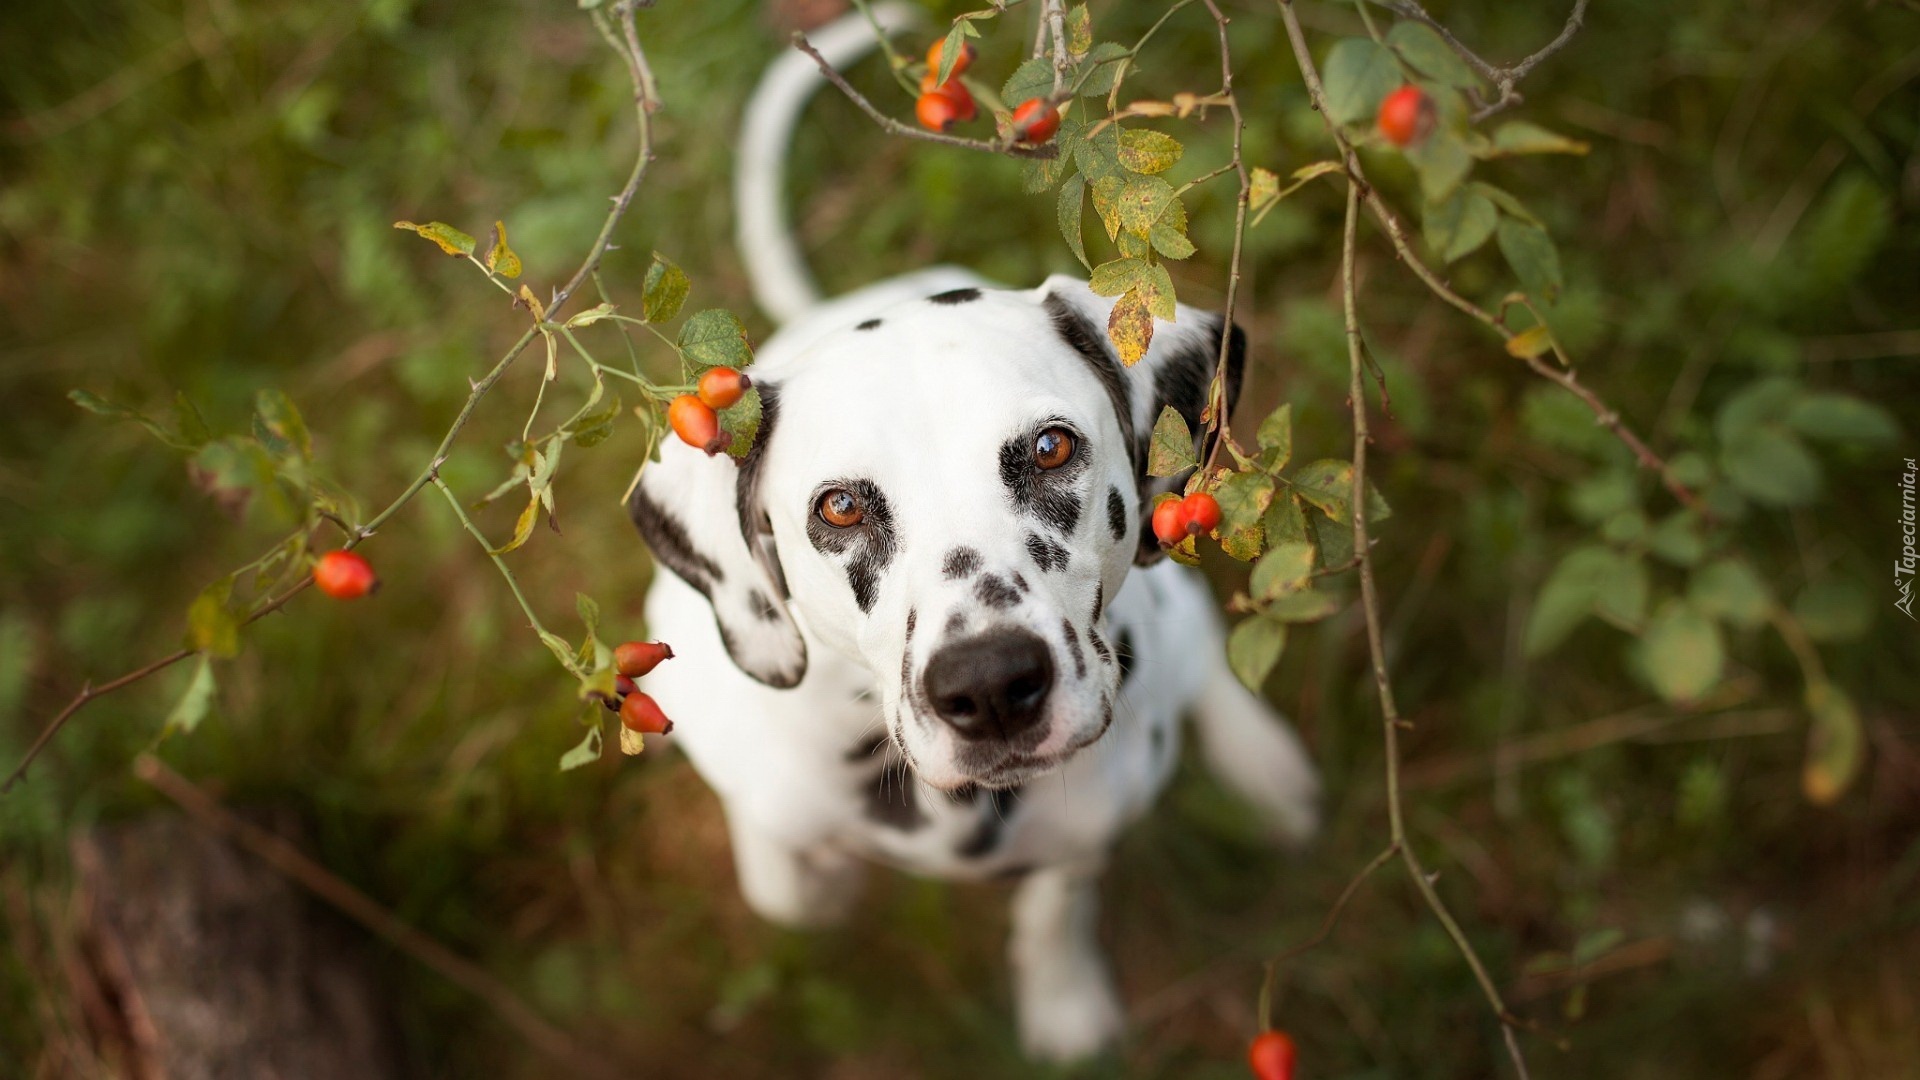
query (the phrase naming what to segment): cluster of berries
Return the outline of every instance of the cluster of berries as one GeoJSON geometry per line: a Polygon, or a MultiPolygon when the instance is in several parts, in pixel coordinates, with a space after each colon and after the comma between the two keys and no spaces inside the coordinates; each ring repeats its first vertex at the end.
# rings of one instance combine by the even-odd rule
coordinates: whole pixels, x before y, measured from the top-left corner
{"type": "Polygon", "coordinates": [[[624,726],[633,731],[644,734],[669,734],[674,726],[652,697],[639,690],[634,680],[647,674],[665,660],[672,659],[674,654],[670,646],[659,642],[625,642],[616,647],[613,655],[616,675],[614,696],[603,701],[609,710],[618,712],[624,726]]]}
{"type": "Polygon", "coordinates": [[[1195,492],[1184,497],[1168,496],[1157,503],[1151,518],[1151,526],[1156,538],[1163,547],[1175,546],[1188,537],[1208,533],[1218,526],[1222,516],[1218,502],[1213,495],[1203,492],[1195,492]]]}
{"type": "Polygon", "coordinates": [[[732,437],[720,428],[716,411],[736,404],[752,385],[748,375],[729,367],[713,367],[703,373],[697,382],[696,393],[679,395],[669,406],[668,418],[671,428],[681,440],[711,455],[727,449],[732,437]]]}
{"type": "MultiPolygon", "coordinates": [[[[963,43],[946,82],[937,82],[944,55],[944,40],[933,43],[927,54],[927,71],[921,81],[921,93],[916,101],[916,117],[921,125],[930,130],[944,133],[955,124],[972,121],[979,114],[975,100],[960,78],[976,57],[978,51],[969,43],[963,43]]],[[[1045,144],[1059,129],[1060,117],[1058,109],[1043,98],[1034,98],[1019,104],[1012,112],[1011,120],[1014,142],[1034,145],[1045,144]]]]}

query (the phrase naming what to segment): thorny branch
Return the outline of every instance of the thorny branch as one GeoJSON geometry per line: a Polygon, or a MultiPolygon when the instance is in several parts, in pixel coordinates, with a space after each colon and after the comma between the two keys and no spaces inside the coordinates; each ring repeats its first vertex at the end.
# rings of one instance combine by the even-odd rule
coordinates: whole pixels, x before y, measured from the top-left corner
{"type": "MultiPolygon", "coordinates": [[[[659,107],[650,72],[634,23],[636,2],[615,3],[612,18],[596,11],[595,24],[627,65],[634,92],[639,139],[635,164],[605,219],[601,231],[573,276],[554,294],[545,312],[550,320],[594,273],[610,247],[614,230],[627,213],[653,159],[650,114],[659,107]]],[[[478,405],[539,332],[537,328],[527,330],[484,377],[473,383],[469,395],[427,464],[399,495],[371,519],[351,530],[341,548],[350,550],[365,541],[434,480],[456,439],[472,418],[478,405]]],[[[94,699],[133,684],[197,654],[198,650],[184,648],[97,686],[85,685],[44,727],[0,789],[0,795],[10,792],[45,748],[73,715],[94,699]]],[[[305,576],[284,591],[260,603],[240,622],[246,626],[281,608],[312,583],[305,576]]]]}
{"type": "Polygon", "coordinates": [[[1214,426],[1214,442],[1207,459],[1207,466],[1211,468],[1223,444],[1231,440],[1226,393],[1226,377],[1236,301],[1241,274],[1241,258],[1251,191],[1250,175],[1244,163],[1242,141],[1245,124],[1233,86],[1233,74],[1228,35],[1229,20],[1214,0],[1203,0],[1216,25],[1223,86],[1217,96],[1226,100],[1232,119],[1232,166],[1240,183],[1235,204],[1234,236],[1229,265],[1227,289],[1221,319],[1221,333],[1206,411],[1214,426]]]}
{"type": "Polygon", "coordinates": [[[1560,33],[1542,48],[1507,67],[1498,67],[1483,59],[1456,37],[1449,28],[1428,14],[1418,0],[1363,0],[1391,10],[1402,17],[1421,23],[1432,29],[1474,70],[1498,89],[1500,95],[1488,103],[1475,94],[1476,111],[1471,118],[1476,122],[1524,100],[1515,87],[1542,62],[1565,46],[1582,27],[1589,0],[1577,0],[1560,33]]]}

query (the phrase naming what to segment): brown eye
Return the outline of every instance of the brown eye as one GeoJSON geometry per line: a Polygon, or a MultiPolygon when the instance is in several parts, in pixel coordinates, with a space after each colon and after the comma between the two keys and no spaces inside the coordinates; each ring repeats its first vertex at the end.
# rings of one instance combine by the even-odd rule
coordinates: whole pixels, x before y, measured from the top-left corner
{"type": "Polygon", "coordinates": [[[1051,470],[1061,467],[1071,460],[1075,447],[1073,435],[1064,428],[1052,427],[1041,432],[1034,442],[1034,462],[1041,470],[1051,470]]]}
{"type": "Polygon", "coordinates": [[[850,491],[844,488],[835,488],[822,495],[817,506],[817,513],[824,522],[836,528],[850,528],[860,523],[864,516],[864,510],[858,498],[850,491]]]}

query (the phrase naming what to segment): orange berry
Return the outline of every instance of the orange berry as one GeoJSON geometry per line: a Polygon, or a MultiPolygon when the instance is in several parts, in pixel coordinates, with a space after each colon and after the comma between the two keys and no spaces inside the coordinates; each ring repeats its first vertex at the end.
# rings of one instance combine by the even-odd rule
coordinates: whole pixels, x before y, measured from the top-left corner
{"type": "Polygon", "coordinates": [[[731,438],[720,430],[714,410],[693,394],[678,396],[670,405],[668,411],[669,424],[682,441],[711,455],[725,449],[731,438]]]}
{"type": "Polygon", "coordinates": [[[1198,534],[1210,532],[1219,525],[1221,518],[1221,510],[1214,496],[1203,492],[1196,492],[1185,497],[1182,501],[1182,509],[1188,523],[1188,529],[1191,533],[1198,534]]]}
{"type": "Polygon", "coordinates": [[[1425,139],[1437,123],[1437,107],[1431,98],[1417,86],[1409,84],[1396,89],[1383,100],[1377,115],[1377,127],[1382,136],[1395,147],[1405,148],[1419,143],[1425,139]]]}
{"type": "Polygon", "coordinates": [[[312,572],[314,582],[319,589],[335,599],[348,600],[365,596],[379,588],[379,581],[369,562],[358,554],[344,550],[334,550],[324,554],[315,563],[312,572]]]}
{"type": "Polygon", "coordinates": [[[1249,1046],[1248,1062],[1253,1075],[1260,1080],[1292,1080],[1295,1068],[1296,1050],[1293,1040],[1284,1032],[1269,1030],[1256,1037],[1249,1046]]]}
{"type": "Polygon", "coordinates": [[[1176,497],[1170,497],[1158,503],[1154,508],[1151,519],[1152,531],[1163,547],[1171,547],[1181,542],[1188,534],[1188,520],[1183,501],[1176,497]]]}
{"type": "Polygon", "coordinates": [[[923,128],[943,133],[957,121],[957,111],[952,101],[946,95],[930,90],[921,94],[916,102],[916,117],[923,128]]]}
{"type": "Polygon", "coordinates": [[[704,372],[698,380],[697,395],[702,402],[714,410],[726,409],[739,401],[751,384],[749,377],[731,367],[715,367],[704,372]]]}
{"type": "Polygon", "coordinates": [[[646,693],[636,691],[625,698],[621,705],[620,715],[623,725],[629,729],[642,734],[669,734],[674,725],[665,715],[656,701],[646,693]]]}
{"type": "MultiPolygon", "coordinates": [[[[978,51],[970,42],[963,42],[958,56],[949,75],[950,80],[963,74],[970,66],[978,51]]],[[[937,78],[943,57],[944,38],[936,41],[929,47],[926,58],[930,78],[937,78]]],[[[923,83],[923,89],[927,88],[923,83]]]]}
{"type": "Polygon", "coordinates": [[[1016,141],[1034,144],[1043,144],[1049,141],[1057,131],[1060,123],[1059,112],[1043,99],[1036,98],[1024,102],[1015,109],[1012,115],[1013,130],[1016,141]]]}
{"type": "Polygon", "coordinates": [[[665,643],[651,642],[624,642],[614,649],[614,666],[620,676],[630,679],[642,677],[649,673],[663,661],[675,657],[671,647],[665,643]]]}

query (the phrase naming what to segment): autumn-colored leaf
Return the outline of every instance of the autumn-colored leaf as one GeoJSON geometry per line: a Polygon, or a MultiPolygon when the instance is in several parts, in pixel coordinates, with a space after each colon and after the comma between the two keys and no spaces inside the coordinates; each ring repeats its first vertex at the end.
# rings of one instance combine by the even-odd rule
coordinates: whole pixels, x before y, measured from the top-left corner
{"type": "Polygon", "coordinates": [[[1124,365],[1130,366],[1136,363],[1146,354],[1153,335],[1153,318],[1144,299],[1136,287],[1123,294],[1110,313],[1108,321],[1108,335],[1124,365]]]}
{"type": "Polygon", "coordinates": [[[437,221],[422,225],[407,221],[394,222],[394,228],[412,231],[436,244],[447,254],[453,256],[471,256],[476,248],[476,242],[473,237],[449,225],[437,221]]]}

